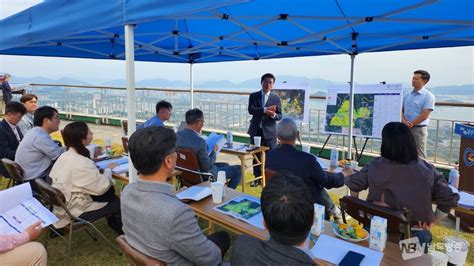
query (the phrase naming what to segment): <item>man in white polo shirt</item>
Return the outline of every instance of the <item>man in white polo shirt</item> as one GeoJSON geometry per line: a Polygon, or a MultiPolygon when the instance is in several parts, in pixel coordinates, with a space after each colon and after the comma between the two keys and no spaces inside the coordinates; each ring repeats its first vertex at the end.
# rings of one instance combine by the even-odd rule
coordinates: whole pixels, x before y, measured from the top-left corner
{"type": "Polygon", "coordinates": [[[433,94],[424,87],[428,82],[430,78],[430,74],[426,71],[422,70],[416,70],[413,75],[412,82],[413,90],[404,96],[402,114],[402,122],[409,127],[415,139],[417,145],[418,153],[421,158],[426,159],[426,146],[428,134],[429,117],[435,106],[435,98],[433,94]]]}

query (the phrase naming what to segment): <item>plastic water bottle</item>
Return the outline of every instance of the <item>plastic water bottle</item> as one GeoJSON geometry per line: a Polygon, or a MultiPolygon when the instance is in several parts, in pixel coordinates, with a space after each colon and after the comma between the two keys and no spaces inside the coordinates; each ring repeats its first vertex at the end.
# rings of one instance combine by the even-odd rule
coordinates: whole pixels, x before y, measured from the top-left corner
{"type": "Polygon", "coordinates": [[[233,142],[233,136],[231,131],[229,131],[231,130],[227,131],[227,142],[228,144],[232,144],[233,142]]]}
{"type": "Polygon", "coordinates": [[[223,197],[225,197],[225,193],[226,177],[226,172],[224,171],[218,171],[217,182],[219,182],[223,184],[224,186],[223,197]]]}
{"type": "Polygon", "coordinates": [[[338,165],[338,152],[336,148],[334,148],[331,150],[330,159],[330,166],[333,167],[337,167],[338,165]]]}
{"type": "Polygon", "coordinates": [[[455,168],[454,168],[450,170],[449,174],[448,183],[457,189],[458,189],[459,181],[459,171],[455,168]]]}
{"type": "Polygon", "coordinates": [[[112,142],[110,138],[106,138],[105,141],[105,149],[108,156],[113,155],[112,150],[112,142]]]}

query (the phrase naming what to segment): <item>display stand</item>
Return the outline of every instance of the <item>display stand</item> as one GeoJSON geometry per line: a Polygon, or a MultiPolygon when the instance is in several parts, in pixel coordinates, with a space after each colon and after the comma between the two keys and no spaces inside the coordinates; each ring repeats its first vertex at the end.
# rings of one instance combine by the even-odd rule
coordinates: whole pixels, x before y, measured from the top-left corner
{"type": "MultiPolygon", "coordinates": [[[[458,189],[461,191],[465,191],[470,193],[474,193],[474,124],[455,124],[455,133],[461,136],[460,150],[459,159],[459,172],[460,176],[458,189]]],[[[459,211],[455,211],[455,215],[461,219],[461,227],[465,230],[471,233],[474,233],[474,215],[465,212],[459,211]]]]}
{"type": "MultiPolygon", "coordinates": [[[[365,141],[360,153],[358,151],[356,142],[356,138],[357,137],[353,136],[353,140],[355,152],[355,160],[358,162],[360,162],[360,158],[361,159],[367,143],[369,139],[367,136],[365,139],[365,141]]],[[[320,156],[327,144],[332,135],[333,134],[329,134],[324,143],[322,147],[318,153],[317,156],[320,157],[320,156]]]]}

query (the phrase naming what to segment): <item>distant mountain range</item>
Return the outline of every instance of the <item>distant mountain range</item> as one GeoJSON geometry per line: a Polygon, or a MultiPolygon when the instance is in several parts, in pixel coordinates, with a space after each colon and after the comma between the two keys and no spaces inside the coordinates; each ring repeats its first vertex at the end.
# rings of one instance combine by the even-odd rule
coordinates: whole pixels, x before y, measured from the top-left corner
{"type": "MultiPolygon", "coordinates": [[[[93,84],[77,78],[68,77],[64,77],[57,79],[52,79],[39,76],[34,77],[13,77],[13,83],[34,83],[57,84],[84,85],[84,86],[91,85],[113,86],[118,87],[125,87],[126,81],[123,79],[110,80],[101,84],[93,84]]],[[[260,81],[257,77],[254,79],[250,79],[242,82],[236,83],[226,80],[216,80],[195,82],[194,87],[196,88],[209,89],[258,89],[260,81]]],[[[345,84],[340,82],[336,82],[328,80],[316,78],[310,79],[304,77],[290,76],[279,76],[277,80],[288,81],[305,81],[311,83],[311,94],[324,95],[326,88],[330,85],[345,84]]],[[[156,79],[146,79],[135,82],[137,87],[180,88],[185,88],[189,87],[189,81],[173,80],[158,78],[156,79]]],[[[443,86],[428,88],[436,95],[451,95],[474,96],[474,84],[467,84],[460,86],[443,86]]]]}

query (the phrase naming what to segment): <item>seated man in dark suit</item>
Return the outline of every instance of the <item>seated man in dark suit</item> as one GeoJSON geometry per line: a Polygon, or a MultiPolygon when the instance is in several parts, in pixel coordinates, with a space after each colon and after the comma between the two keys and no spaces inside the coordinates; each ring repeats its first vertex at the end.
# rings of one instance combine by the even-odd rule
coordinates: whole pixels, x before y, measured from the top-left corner
{"type": "Polygon", "coordinates": [[[176,136],[173,130],[163,127],[151,126],[137,131],[130,136],[129,147],[129,153],[134,166],[140,174],[136,182],[127,185],[121,195],[121,208],[123,228],[127,242],[135,249],[149,256],[160,260],[169,265],[218,265],[230,244],[229,235],[225,232],[218,232],[206,238],[202,232],[191,208],[186,204],[177,199],[174,193],[174,187],[166,181],[175,168],[177,158],[176,147],[176,136]]]}
{"type": "Polygon", "coordinates": [[[217,155],[216,149],[209,154],[206,140],[200,134],[204,124],[204,119],[203,112],[196,108],[187,111],[185,116],[187,127],[177,133],[177,147],[188,148],[195,152],[199,161],[201,171],[212,173],[216,178],[218,171],[225,171],[227,180],[230,180],[228,186],[235,189],[241,181],[241,173],[240,166],[236,165],[230,166],[226,163],[215,163],[217,155]]]}
{"type": "Polygon", "coordinates": [[[276,176],[264,187],[261,196],[261,208],[264,220],[264,224],[270,235],[270,239],[266,241],[262,241],[252,237],[245,235],[238,237],[234,244],[231,265],[241,265],[314,265],[311,252],[309,249],[309,234],[314,218],[314,208],[311,197],[311,193],[307,188],[305,183],[298,177],[294,176],[276,176]]]}
{"type": "MultiPolygon", "coordinates": [[[[326,214],[332,213],[337,215],[339,210],[335,206],[324,188],[330,189],[344,186],[344,177],[352,174],[351,168],[344,168],[342,173],[332,175],[328,175],[323,170],[314,155],[298,150],[294,147],[299,134],[296,123],[288,118],[284,118],[277,126],[277,135],[281,145],[276,149],[272,150],[267,153],[265,168],[279,172],[284,171],[290,171],[293,175],[301,177],[308,187],[312,195],[313,203],[317,203],[326,206],[326,214]]],[[[325,216],[328,220],[329,215],[325,216]]]]}
{"type": "MultiPolygon", "coordinates": [[[[21,103],[17,102],[9,102],[6,106],[5,111],[5,115],[3,119],[0,123],[0,159],[7,158],[11,160],[15,160],[15,154],[19,144],[23,137],[21,130],[16,125],[21,121],[22,117],[26,112],[26,108],[21,103]]],[[[0,161],[0,174],[6,177],[9,177],[8,173],[0,161]]]]}

